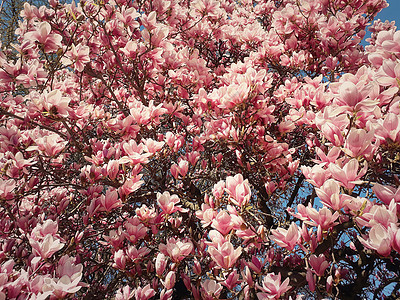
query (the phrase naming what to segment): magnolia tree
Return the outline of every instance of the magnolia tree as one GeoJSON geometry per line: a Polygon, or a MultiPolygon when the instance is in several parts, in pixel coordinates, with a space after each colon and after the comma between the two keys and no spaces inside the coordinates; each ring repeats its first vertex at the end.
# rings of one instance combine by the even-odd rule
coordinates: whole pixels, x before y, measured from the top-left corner
{"type": "Polygon", "coordinates": [[[387,4],[385,0],[243,0],[170,0],[83,0],[79,3],[61,4],[56,0],[51,0],[46,8],[25,4],[16,34],[18,42],[0,52],[0,299],[56,299],[60,298],[97,299],[225,299],[332,298],[345,299],[398,297],[400,284],[400,92],[400,34],[393,23],[372,20],[387,4]],[[365,48],[360,44],[368,24],[372,34],[365,48]]]}

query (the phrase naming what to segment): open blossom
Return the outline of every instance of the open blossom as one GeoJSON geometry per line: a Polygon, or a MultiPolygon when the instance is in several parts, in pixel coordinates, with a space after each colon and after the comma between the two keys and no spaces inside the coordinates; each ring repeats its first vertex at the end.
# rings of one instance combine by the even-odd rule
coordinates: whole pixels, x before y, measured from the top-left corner
{"type": "Polygon", "coordinates": [[[397,189],[391,186],[384,186],[380,184],[376,184],[371,188],[379,199],[380,200],[386,204],[389,205],[392,199],[396,199],[394,200],[398,203],[400,203],[400,185],[397,189]]]}
{"type": "Polygon", "coordinates": [[[127,219],[129,220],[123,224],[126,229],[126,231],[125,236],[134,244],[139,240],[144,238],[147,234],[148,228],[141,223],[139,219],[135,216],[134,218],[127,219]]]}
{"type": "Polygon", "coordinates": [[[129,286],[129,284],[118,290],[116,295],[115,300],[126,300],[133,299],[135,291],[133,289],[133,292],[129,286]]]}
{"type": "Polygon", "coordinates": [[[205,281],[201,283],[202,288],[203,292],[203,299],[208,299],[210,300],[215,299],[219,299],[222,289],[222,285],[218,283],[214,280],[206,279],[205,281]]]}
{"type": "Polygon", "coordinates": [[[358,129],[352,128],[349,133],[346,139],[345,144],[343,151],[350,156],[356,158],[360,156],[365,156],[368,158],[375,150],[374,144],[372,143],[374,139],[374,131],[367,132],[363,129],[358,129]]]}
{"type": "Polygon", "coordinates": [[[304,175],[310,183],[317,187],[320,187],[330,178],[331,174],[329,170],[325,169],[320,165],[316,165],[312,167],[302,166],[301,169],[304,175]]]}
{"type": "Polygon", "coordinates": [[[229,240],[228,236],[226,236],[222,235],[219,231],[215,230],[211,230],[208,235],[211,240],[211,242],[208,241],[204,242],[208,245],[216,247],[222,246],[225,242],[229,241],[229,240]]]}
{"type": "Polygon", "coordinates": [[[157,203],[158,205],[162,210],[165,214],[172,214],[177,211],[186,211],[180,206],[175,206],[176,204],[180,202],[180,200],[178,196],[174,194],[172,195],[167,191],[162,194],[161,193],[157,193],[157,203]]]}
{"type": "Polygon", "coordinates": [[[357,219],[358,224],[365,226],[372,227],[377,224],[380,224],[386,228],[388,228],[391,223],[396,224],[398,220],[397,215],[396,203],[393,199],[388,208],[384,205],[374,205],[364,213],[357,219]]]}
{"type": "Polygon", "coordinates": [[[216,210],[212,209],[209,205],[203,203],[201,206],[201,210],[197,210],[196,213],[196,217],[200,219],[203,227],[206,227],[210,225],[213,221],[217,214],[218,214],[216,210]]]}
{"type": "Polygon", "coordinates": [[[366,247],[370,249],[376,250],[380,255],[385,256],[389,256],[391,251],[392,236],[390,231],[386,228],[380,224],[375,224],[371,229],[368,234],[367,240],[362,237],[358,236],[358,238],[362,244],[366,247]]]}
{"type": "Polygon", "coordinates": [[[52,157],[63,151],[68,142],[63,140],[58,134],[48,134],[50,135],[39,136],[34,139],[34,142],[37,144],[31,146],[26,149],[27,151],[31,151],[38,150],[50,157],[52,157]]]}
{"type": "Polygon", "coordinates": [[[240,174],[238,174],[234,176],[235,177],[230,176],[226,178],[226,189],[225,189],[230,196],[230,201],[236,205],[240,207],[246,206],[249,202],[251,197],[251,192],[248,180],[243,180],[243,176],[240,174]]]}
{"type": "Polygon", "coordinates": [[[297,243],[300,237],[300,232],[296,224],[292,223],[289,228],[288,230],[282,228],[278,228],[273,230],[271,230],[272,235],[269,237],[274,241],[280,246],[285,248],[289,250],[293,250],[297,243]]]}
{"type": "Polygon", "coordinates": [[[156,294],[155,290],[151,288],[150,284],[147,285],[143,287],[144,288],[140,287],[136,288],[134,292],[135,298],[137,300],[147,300],[151,298],[156,294]]]}
{"type": "Polygon", "coordinates": [[[0,199],[1,199],[11,200],[12,199],[14,195],[13,190],[16,186],[16,182],[12,179],[6,180],[2,180],[4,179],[0,178],[0,199]]]}
{"type": "Polygon", "coordinates": [[[37,106],[38,110],[42,111],[43,110],[49,113],[66,117],[68,116],[69,107],[70,99],[63,96],[60,90],[56,89],[49,92],[44,91],[39,98],[32,98],[33,103],[37,106]]]}
{"type": "Polygon", "coordinates": [[[160,141],[162,142],[158,142],[154,140],[149,138],[150,139],[144,139],[143,142],[145,146],[145,151],[150,152],[148,153],[154,154],[159,151],[161,150],[165,143],[166,142],[160,141]]]}
{"type": "Polygon", "coordinates": [[[105,195],[101,195],[100,200],[101,208],[106,211],[109,212],[114,209],[122,206],[122,201],[119,196],[117,191],[115,190],[107,190],[106,194],[105,195]]]}
{"type": "Polygon", "coordinates": [[[226,269],[228,269],[232,267],[240,256],[242,252],[242,248],[240,247],[234,250],[234,246],[228,241],[224,242],[226,243],[220,244],[217,247],[211,246],[207,249],[212,259],[216,262],[219,267],[226,269]]]}
{"type": "Polygon", "coordinates": [[[329,265],[329,262],[328,262],[323,254],[321,254],[317,257],[316,255],[311,255],[309,259],[309,262],[311,266],[314,273],[318,276],[323,276],[326,269],[329,265]]]}
{"type": "Polygon", "coordinates": [[[346,194],[340,194],[340,187],[339,183],[335,180],[333,179],[329,179],[320,187],[322,188],[317,188],[315,189],[316,193],[321,200],[322,203],[328,207],[333,209],[334,210],[341,210],[346,204],[349,201],[346,194]]]}
{"type": "Polygon", "coordinates": [[[262,287],[257,284],[257,288],[261,290],[263,292],[257,294],[258,299],[262,300],[279,299],[286,291],[290,290],[291,286],[289,284],[289,278],[286,278],[282,283],[281,280],[281,274],[276,275],[272,273],[268,273],[264,278],[262,282],[263,286],[262,287]]]}
{"type": "Polygon", "coordinates": [[[56,238],[54,238],[52,234],[48,234],[42,239],[44,240],[39,241],[32,238],[29,239],[29,243],[31,244],[33,251],[35,254],[40,256],[44,259],[51,257],[54,253],[58,251],[64,247],[64,243],[61,243],[60,239],[56,238]]]}
{"type": "Polygon", "coordinates": [[[51,291],[53,295],[57,297],[58,298],[63,298],[68,294],[73,294],[80,290],[82,286],[78,286],[80,278],[79,277],[74,280],[73,280],[68,276],[64,276],[58,279],[48,278],[50,277],[44,278],[44,280],[42,289],[44,293],[45,292],[51,291]]]}
{"type": "Polygon", "coordinates": [[[81,44],[76,45],[78,46],[72,45],[70,50],[66,52],[65,56],[66,56],[63,60],[64,65],[65,64],[69,64],[74,63],[74,67],[78,72],[82,72],[83,71],[85,66],[90,60],[89,54],[90,48],[81,44]]]}
{"type": "Polygon", "coordinates": [[[357,159],[353,158],[342,167],[337,166],[339,165],[331,164],[329,165],[329,169],[331,173],[333,178],[339,181],[345,188],[350,189],[354,189],[355,185],[361,183],[360,179],[366,174],[368,167],[366,163],[363,168],[359,171],[359,164],[357,159]]]}
{"type": "Polygon", "coordinates": [[[139,208],[136,208],[135,212],[140,221],[149,223],[150,222],[155,218],[157,217],[157,214],[154,207],[149,208],[149,207],[144,204],[139,208]]]}
{"type": "Polygon", "coordinates": [[[233,226],[232,218],[231,218],[230,214],[225,211],[226,210],[221,210],[215,217],[212,221],[211,226],[216,229],[224,235],[226,235],[232,230],[233,226]]]}
{"type": "MultiPolygon", "coordinates": [[[[56,273],[62,280],[64,276],[69,278],[65,278],[65,281],[69,281],[70,282],[76,286],[81,279],[82,277],[83,265],[81,264],[77,264],[75,258],[65,255],[59,260],[56,273]]],[[[80,290],[80,285],[79,288],[80,290]]]]}
{"type": "Polygon", "coordinates": [[[162,253],[168,256],[175,262],[179,262],[182,260],[191,253],[193,249],[193,245],[191,241],[189,240],[178,240],[174,238],[170,238],[167,242],[167,244],[160,244],[159,248],[162,253]]]}
{"type": "MultiPolygon", "coordinates": [[[[316,210],[315,208],[308,206],[307,208],[306,206],[306,211],[307,217],[311,219],[313,221],[311,222],[305,221],[309,224],[315,226],[320,226],[323,230],[327,230],[332,227],[338,224],[339,223],[335,222],[338,218],[340,213],[336,211],[333,215],[331,210],[325,207],[321,208],[322,209],[316,210]]],[[[299,204],[298,208],[302,206],[303,205],[299,204]]]]}
{"type": "Polygon", "coordinates": [[[388,113],[385,118],[384,120],[378,120],[379,124],[375,129],[376,134],[378,138],[385,140],[386,139],[390,139],[395,142],[400,142],[400,116],[396,114],[392,113],[388,113]]]}
{"type": "Polygon", "coordinates": [[[38,26],[35,31],[33,31],[26,33],[24,37],[29,40],[37,42],[41,44],[41,46],[45,52],[53,52],[57,50],[61,47],[62,36],[56,33],[51,33],[51,28],[50,24],[46,22],[41,22],[38,26]]]}

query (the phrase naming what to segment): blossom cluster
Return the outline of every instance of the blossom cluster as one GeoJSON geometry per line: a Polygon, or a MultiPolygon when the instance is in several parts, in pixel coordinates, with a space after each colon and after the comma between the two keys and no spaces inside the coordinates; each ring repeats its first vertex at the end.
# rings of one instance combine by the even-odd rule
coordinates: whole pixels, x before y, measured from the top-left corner
{"type": "Polygon", "coordinates": [[[196,299],[268,299],[315,297],[383,296],[400,277],[400,34],[393,23],[375,21],[370,28],[372,35],[365,50],[360,44],[368,24],[379,11],[387,6],[386,0],[337,1],[333,0],[270,0],[244,1],[224,0],[166,1],[87,0],[63,4],[56,0],[50,0],[48,6],[25,4],[17,31],[18,43],[0,55],[0,299],[163,299],[191,298],[196,299]]]}

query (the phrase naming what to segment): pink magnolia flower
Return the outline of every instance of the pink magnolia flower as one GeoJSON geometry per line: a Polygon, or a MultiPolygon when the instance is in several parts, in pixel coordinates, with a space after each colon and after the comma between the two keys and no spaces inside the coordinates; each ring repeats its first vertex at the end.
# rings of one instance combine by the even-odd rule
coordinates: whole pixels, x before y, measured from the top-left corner
{"type": "Polygon", "coordinates": [[[230,196],[230,201],[236,205],[240,207],[244,207],[245,206],[249,203],[251,196],[251,192],[249,184],[247,179],[243,181],[243,177],[240,173],[234,176],[234,177],[230,176],[226,178],[226,189],[225,189],[230,196]]]}
{"type": "Polygon", "coordinates": [[[193,272],[197,275],[201,275],[202,271],[202,268],[200,263],[197,258],[194,258],[193,265],[193,272]]]}
{"type": "Polygon", "coordinates": [[[229,238],[221,234],[219,231],[215,230],[211,230],[208,235],[211,240],[211,242],[206,241],[205,243],[210,246],[218,247],[223,245],[225,242],[229,241],[229,238]]]}
{"type": "Polygon", "coordinates": [[[397,211],[396,206],[397,206],[394,200],[392,200],[388,208],[384,205],[374,205],[366,212],[361,215],[357,220],[358,224],[365,226],[372,227],[377,224],[380,224],[386,228],[388,228],[391,223],[396,224],[398,220],[397,215],[397,211]]]}
{"type": "Polygon", "coordinates": [[[145,151],[150,152],[148,153],[154,154],[162,149],[165,143],[166,142],[160,141],[162,142],[158,142],[154,140],[149,138],[150,139],[143,139],[143,142],[145,146],[145,151]]]}
{"type": "Polygon", "coordinates": [[[44,240],[39,241],[32,238],[29,238],[29,242],[31,245],[33,250],[33,254],[41,256],[44,259],[51,257],[54,253],[58,251],[64,247],[64,243],[61,243],[59,239],[58,238],[54,238],[52,234],[48,234],[42,239],[44,240]]]}
{"type": "Polygon", "coordinates": [[[167,244],[160,244],[159,247],[160,251],[164,254],[169,256],[174,262],[179,262],[181,261],[192,252],[193,248],[193,243],[189,240],[185,240],[181,241],[174,238],[170,238],[167,242],[167,244]]]}
{"type": "Polygon", "coordinates": [[[221,199],[224,194],[225,188],[226,187],[225,182],[225,181],[220,180],[222,181],[220,181],[214,185],[212,192],[215,199],[221,199]]]}
{"type": "Polygon", "coordinates": [[[215,217],[212,222],[210,226],[218,230],[221,234],[226,235],[232,230],[233,226],[233,223],[230,214],[225,211],[226,210],[221,210],[215,217]]]}
{"type": "MultiPolygon", "coordinates": [[[[333,215],[331,210],[325,207],[322,208],[318,210],[310,206],[309,205],[306,209],[307,216],[314,222],[305,222],[307,223],[314,226],[320,226],[322,230],[327,230],[339,223],[335,222],[338,218],[340,213],[336,211],[333,215]]],[[[300,203],[299,206],[301,205],[300,203]]]]}
{"type": "Polygon", "coordinates": [[[374,144],[372,142],[374,139],[374,135],[375,135],[374,131],[369,131],[368,133],[363,129],[358,129],[352,128],[349,133],[346,139],[345,146],[343,149],[345,153],[354,158],[361,156],[366,156],[367,158],[371,156],[375,150],[374,144]]]}
{"type": "Polygon", "coordinates": [[[61,47],[62,36],[58,34],[54,33],[51,33],[51,28],[50,24],[46,22],[41,22],[38,26],[35,31],[31,31],[25,34],[24,38],[28,40],[35,41],[41,44],[41,48],[42,46],[44,51],[48,53],[53,52],[57,50],[61,47]]]}
{"type": "Polygon", "coordinates": [[[258,299],[262,300],[279,299],[286,291],[290,290],[291,286],[289,284],[290,279],[286,278],[282,283],[281,280],[281,274],[276,275],[272,273],[268,273],[263,279],[263,285],[262,287],[257,284],[256,287],[262,291],[261,293],[257,293],[257,295],[258,299]]]}
{"type": "Polygon", "coordinates": [[[11,200],[14,196],[14,193],[12,192],[16,186],[16,184],[15,180],[11,179],[7,180],[2,180],[4,179],[0,178],[0,198],[7,200],[11,200]]]}
{"type": "Polygon", "coordinates": [[[116,230],[110,230],[108,235],[103,235],[104,240],[112,246],[112,247],[116,249],[121,248],[123,242],[125,238],[124,234],[122,232],[122,227],[120,227],[116,230]]]}
{"type": "Polygon", "coordinates": [[[68,142],[63,140],[58,134],[50,134],[43,136],[35,137],[33,141],[37,144],[32,146],[31,146],[26,149],[27,151],[31,151],[38,150],[50,157],[54,157],[55,156],[62,151],[63,151],[68,142]]]}
{"type": "Polygon", "coordinates": [[[175,285],[176,277],[176,275],[174,271],[171,271],[166,275],[165,279],[163,283],[164,287],[168,290],[172,289],[175,285]]]}
{"type": "Polygon", "coordinates": [[[129,285],[127,285],[122,288],[118,289],[117,294],[116,292],[115,300],[128,300],[133,299],[135,291],[130,289],[129,285]]]}
{"type": "Polygon", "coordinates": [[[179,173],[182,177],[185,177],[188,171],[189,165],[189,164],[187,160],[181,160],[178,165],[177,169],[179,173]]]}
{"type": "Polygon", "coordinates": [[[161,276],[165,269],[167,264],[167,260],[166,256],[162,253],[158,253],[155,263],[156,273],[159,276],[161,276]]]}
{"type": "Polygon", "coordinates": [[[357,159],[353,158],[348,162],[342,168],[335,164],[330,164],[329,169],[331,173],[333,178],[337,180],[346,188],[352,190],[355,186],[355,184],[359,184],[363,182],[359,180],[366,174],[368,167],[366,163],[363,168],[358,172],[359,164],[357,159]]]}
{"type": "Polygon", "coordinates": [[[247,264],[253,271],[257,273],[261,273],[261,268],[262,270],[263,265],[257,257],[253,255],[252,257],[252,261],[251,262],[247,262],[247,264]]]}
{"type": "Polygon", "coordinates": [[[232,267],[236,262],[240,255],[241,255],[242,249],[241,247],[234,249],[233,245],[228,241],[226,241],[226,242],[221,245],[220,243],[217,247],[217,248],[213,246],[210,246],[207,251],[208,251],[212,259],[216,262],[218,266],[224,269],[228,269],[232,267]]]}
{"type": "Polygon", "coordinates": [[[178,167],[179,168],[177,164],[175,164],[175,163],[171,165],[170,170],[170,171],[172,175],[175,179],[178,179],[179,175],[179,171],[178,167]]]}
{"type": "Polygon", "coordinates": [[[20,169],[25,173],[27,173],[27,171],[25,167],[32,165],[33,165],[34,158],[26,159],[24,159],[24,157],[22,153],[21,152],[17,152],[14,157],[13,164],[16,168],[20,169]]]}
{"type": "Polygon", "coordinates": [[[145,246],[141,247],[138,249],[134,246],[128,246],[128,247],[126,250],[126,254],[134,263],[136,260],[140,260],[145,257],[149,254],[151,250],[145,246]]]}
{"type": "Polygon", "coordinates": [[[114,262],[113,267],[123,270],[126,268],[127,257],[122,249],[120,249],[114,253],[114,262]]]}
{"type": "Polygon", "coordinates": [[[60,258],[56,271],[56,274],[60,277],[66,276],[70,277],[73,282],[76,278],[82,279],[80,278],[82,277],[83,265],[81,264],[76,264],[76,259],[67,255],[65,255],[60,258]]]}
{"type": "Polygon", "coordinates": [[[400,187],[396,188],[389,186],[384,186],[380,184],[376,184],[371,188],[379,199],[380,200],[386,204],[389,205],[392,199],[395,199],[396,203],[400,203],[400,187]]]}
{"type": "MultiPolygon", "coordinates": [[[[379,122],[380,126],[381,127],[376,127],[375,131],[377,136],[385,140],[386,139],[388,138],[395,142],[400,142],[400,116],[396,114],[389,112],[386,116],[383,122],[379,122]]],[[[378,120],[381,121],[383,120],[378,120]]]]}
{"type": "Polygon", "coordinates": [[[54,221],[50,219],[47,220],[41,224],[38,223],[32,231],[30,236],[34,239],[38,240],[44,238],[46,235],[51,234],[52,236],[56,236],[57,234],[58,229],[58,225],[57,221],[54,221]]]}
{"type": "Polygon", "coordinates": [[[117,191],[115,190],[110,190],[110,189],[106,191],[106,195],[101,195],[100,200],[101,208],[107,212],[109,212],[114,209],[123,206],[122,201],[119,196],[117,191]]]}
{"type": "Polygon", "coordinates": [[[139,287],[136,289],[135,290],[134,294],[136,300],[147,300],[151,298],[156,294],[155,290],[151,288],[150,284],[149,284],[144,287],[139,287]]]}
{"type": "Polygon", "coordinates": [[[192,151],[187,154],[187,159],[193,167],[194,166],[195,166],[197,162],[200,158],[200,153],[197,151],[192,151]]]}
{"type": "Polygon", "coordinates": [[[177,211],[186,211],[180,206],[175,206],[176,204],[180,202],[180,200],[178,196],[174,194],[172,195],[167,191],[162,194],[161,193],[157,193],[157,203],[159,207],[160,207],[165,214],[172,214],[177,211]]]}
{"type": "Polygon", "coordinates": [[[316,287],[316,275],[313,274],[312,270],[308,268],[307,270],[306,279],[308,283],[310,291],[314,292],[316,287]]]}
{"type": "Polygon", "coordinates": [[[341,129],[333,123],[329,121],[324,123],[321,126],[321,131],[326,138],[335,146],[339,146],[343,145],[344,141],[344,137],[343,137],[341,129]]]}
{"type": "Polygon", "coordinates": [[[317,147],[315,150],[316,153],[320,159],[321,160],[314,159],[313,161],[318,164],[323,163],[327,164],[331,163],[335,163],[336,159],[339,157],[341,150],[339,147],[332,147],[329,151],[327,155],[324,152],[324,151],[317,147]]]}
{"type": "Polygon", "coordinates": [[[120,163],[128,163],[134,166],[134,165],[139,164],[146,163],[148,162],[148,158],[153,154],[149,153],[143,153],[145,146],[141,142],[139,145],[133,140],[128,141],[130,142],[125,142],[122,146],[122,147],[127,155],[122,157],[120,160],[120,163]]]}
{"type": "Polygon", "coordinates": [[[345,82],[340,85],[340,86],[338,90],[339,94],[337,99],[339,103],[352,107],[356,106],[356,104],[362,101],[363,97],[362,93],[360,93],[359,89],[354,83],[350,82],[345,82]]]}
{"type": "Polygon", "coordinates": [[[303,166],[302,165],[301,170],[306,178],[307,178],[307,181],[317,187],[321,187],[330,177],[331,176],[331,172],[329,170],[325,169],[320,165],[316,165],[311,168],[312,167],[303,166]]]}
{"type": "Polygon", "coordinates": [[[391,251],[391,247],[392,237],[388,229],[383,226],[380,224],[375,224],[371,229],[368,234],[368,239],[365,239],[359,236],[358,237],[358,238],[362,244],[366,247],[370,249],[376,250],[380,255],[385,256],[389,256],[391,251]]]}
{"type": "MultiPolygon", "coordinates": [[[[38,60],[34,61],[28,65],[24,65],[28,69],[20,71],[24,73],[22,73],[18,75],[15,79],[17,83],[18,84],[22,84],[25,88],[34,87],[45,82],[48,75],[48,73],[44,70],[43,66],[38,60]]],[[[6,81],[4,80],[5,79],[1,80],[2,76],[0,71],[0,81],[6,81]]]]}
{"type": "Polygon", "coordinates": [[[249,267],[247,266],[245,266],[244,270],[240,273],[242,273],[243,280],[248,286],[253,287],[254,285],[254,281],[252,275],[252,274],[249,267]]]}
{"type": "Polygon", "coordinates": [[[329,179],[320,187],[322,188],[315,188],[316,193],[319,198],[320,198],[322,203],[328,207],[333,209],[334,210],[341,210],[347,203],[349,201],[345,194],[340,194],[340,187],[339,183],[335,180],[333,179],[329,179]]]}
{"type": "Polygon", "coordinates": [[[290,251],[293,250],[297,243],[300,237],[300,233],[298,227],[295,223],[292,223],[289,228],[288,230],[281,228],[279,228],[271,230],[272,236],[269,237],[278,244],[278,245],[287,249],[290,251]]]}
{"type": "Polygon", "coordinates": [[[60,90],[57,89],[50,92],[44,91],[38,99],[32,99],[35,104],[40,111],[44,110],[51,114],[57,114],[67,118],[68,115],[70,98],[63,96],[60,90]]]}
{"type": "Polygon", "coordinates": [[[128,221],[124,223],[124,228],[125,226],[126,230],[125,236],[134,244],[139,240],[144,238],[147,234],[148,228],[141,223],[139,219],[135,215],[135,217],[128,219],[128,221]]]}
{"type": "Polygon", "coordinates": [[[173,289],[169,290],[163,289],[160,294],[160,300],[171,300],[172,298],[173,293],[174,291],[173,289]]]}
{"type": "Polygon", "coordinates": [[[201,210],[197,210],[196,213],[196,217],[200,219],[203,227],[206,227],[212,223],[217,214],[217,211],[213,209],[208,205],[203,203],[201,206],[201,210]]]}
{"type": "Polygon", "coordinates": [[[400,253],[400,229],[397,225],[392,223],[390,226],[389,230],[391,235],[392,244],[391,244],[393,249],[399,253],[400,253]]]}
{"type": "Polygon", "coordinates": [[[139,189],[144,182],[143,180],[139,180],[142,178],[142,174],[137,174],[139,175],[136,175],[126,179],[123,185],[118,188],[118,192],[120,193],[121,197],[124,196],[126,196],[130,194],[139,189]]]}
{"type": "Polygon", "coordinates": [[[323,254],[320,254],[318,257],[314,254],[310,256],[309,261],[310,264],[312,268],[312,271],[318,276],[323,276],[326,269],[329,265],[329,262],[328,262],[323,254]]]}
{"type": "Polygon", "coordinates": [[[82,72],[83,71],[85,66],[90,60],[89,54],[90,48],[79,43],[76,47],[73,43],[70,50],[66,52],[65,57],[62,61],[65,64],[70,64],[74,63],[74,67],[78,72],[82,72]]]}
{"type": "Polygon", "coordinates": [[[44,293],[45,292],[51,291],[53,296],[57,297],[58,298],[65,298],[67,294],[74,294],[81,289],[82,286],[78,286],[80,278],[79,277],[74,280],[73,280],[68,276],[63,276],[63,277],[57,279],[46,277],[48,278],[44,278],[44,281],[42,289],[44,293]]]}
{"type": "Polygon", "coordinates": [[[117,160],[110,160],[107,165],[106,172],[107,170],[107,175],[109,176],[111,180],[114,180],[116,178],[119,171],[119,161],[117,160]]]}
{"type": "Polygon", "coordinates": [[[139,208],[136,208],[135,212],[137,216],[141,222],[149,223],[158,216],[157,215],[157,214],[154,207],[149,208],[149,207],[144,204],[141,204],[143,205],[139,208]]]}
{"type": "Polygon", "coordinates": [[[380,85],[385,86],[390,86],[394,87],[399,88],[400,70],[400,60],[395,61],[391,60],[385,60],[382,65],[378,71],[376,75],[376,80],[380,85]]]}
{"type": "Polygon", "coordinates": [[[211,300],[215,299],[219,299],[222,289],[222,285],[218,283],[214,280],[206,279],[202,284],[201,282],[203,299],[211,300]]]}
{"type": "Polygon", "coordinates": [[[226,286],[229,290],[233,290],[235,286],[239,283],[240,283],[239,276],[239,274],[235,271],[237,270],[233,270],[228,276],[224,282],[222,282],[222,285],[226,286]]]}

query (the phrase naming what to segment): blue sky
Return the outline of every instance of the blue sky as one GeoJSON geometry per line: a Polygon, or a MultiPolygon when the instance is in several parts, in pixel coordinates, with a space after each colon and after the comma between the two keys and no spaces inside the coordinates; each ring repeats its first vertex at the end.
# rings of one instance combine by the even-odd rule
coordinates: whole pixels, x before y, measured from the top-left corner
{"type": "Polygon", "coordinates": [[[386,8],[381,11],[376,18],[376,19],[380,19],[383,21],[387,20],[392,21],[396,21],[396,25],[398,30],[400,29],[400,1],[398,0],[385,0],[389,3],[389,7],[386,8]]]}

